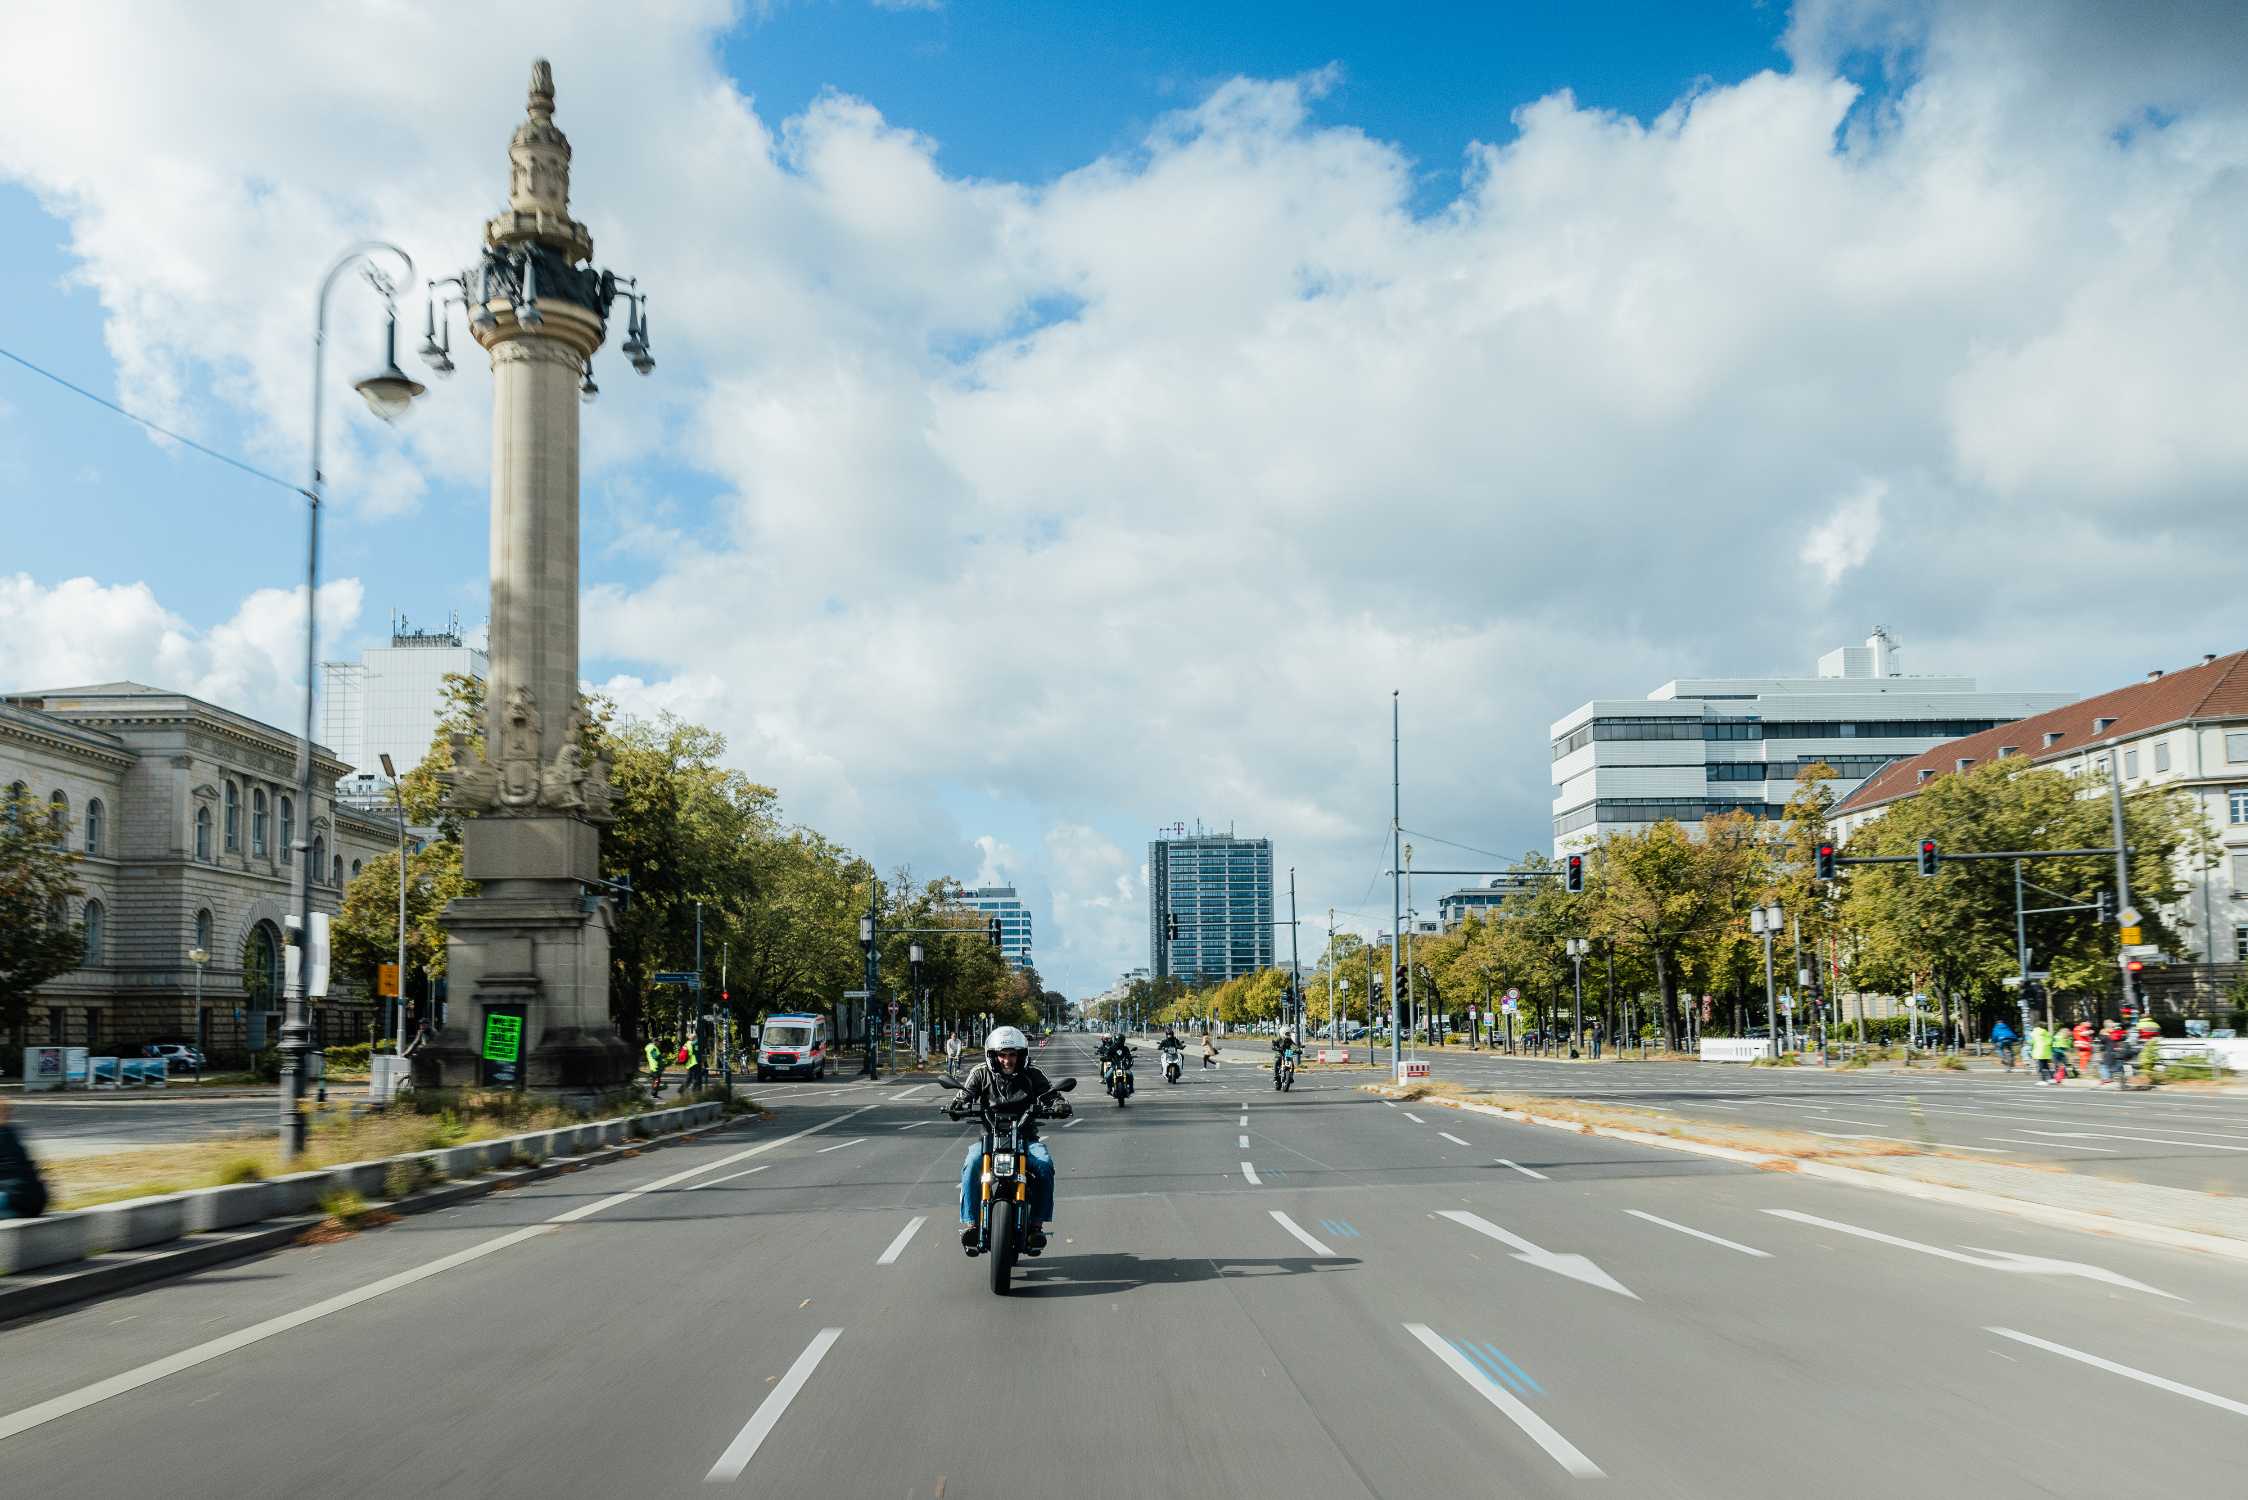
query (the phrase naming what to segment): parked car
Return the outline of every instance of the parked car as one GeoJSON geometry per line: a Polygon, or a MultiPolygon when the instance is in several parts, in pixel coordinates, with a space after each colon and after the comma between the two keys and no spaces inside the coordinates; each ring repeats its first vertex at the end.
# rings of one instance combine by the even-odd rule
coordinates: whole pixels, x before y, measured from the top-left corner
{"type": "Polygon", "coordinates": [[[141,1055],[150,1058],[161,1058],[165,1060],[167,1074],[174,1074],[186,1072],[201,1073],[206,1066],[206,1057],[198,1048],[185,1043],[158,1042],[146,1044],[141,1050],[141,1055]]]}

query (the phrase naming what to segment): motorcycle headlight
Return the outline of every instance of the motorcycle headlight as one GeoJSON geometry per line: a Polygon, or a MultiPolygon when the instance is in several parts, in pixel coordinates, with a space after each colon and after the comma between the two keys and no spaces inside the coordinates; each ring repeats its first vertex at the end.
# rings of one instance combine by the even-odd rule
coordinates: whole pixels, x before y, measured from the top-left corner
{"type": "Polygon", "coordinates": [[[1012,1152],[998,1151],[993,1154],[992,1167],[994,1176],[1008,1176],[1013,1174],[1016,1168],[1015,1156],[1012,1152]]]}

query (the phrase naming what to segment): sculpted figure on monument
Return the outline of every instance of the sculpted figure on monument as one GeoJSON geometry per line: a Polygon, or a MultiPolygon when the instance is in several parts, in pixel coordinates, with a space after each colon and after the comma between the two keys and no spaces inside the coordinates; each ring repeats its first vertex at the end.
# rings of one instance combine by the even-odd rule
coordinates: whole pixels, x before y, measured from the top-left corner
{"type": "Polygon", "coordinates": [[[540,804],[548,808],[572,811],[583,809],[584,804],[580,788],[587,775],[583,765],[582,751],[575,742],[566,742],[558,753],[555,762],[542,773],[540,804]]]}
{"type": "Polygon", "coordinates": [[[589,821],[605,823],[613,820],[614,815],[612,810],[613,790],[611,779],[612,764],[607,752],[603,750],[587,769],[579,791],[583,806],[583,814],[589,821]]]}
{"type": "Polygon", "coordinates": [[[517,684],[510,692],[501,718],[497,797],[503,807],[514,809],[533,807],[538,802],[541,785],[540,743],[542,719],[527,688],[517,684]]]}
{"type": "Polygon", "coordinates": [[[496,804],[497,774],[474,747],[469,735],[457,731],[448,737],[451,767],[438,773],[439,779],[446,787],[445,805],[458,810],[472,812],[488,811],[496,804]]]}

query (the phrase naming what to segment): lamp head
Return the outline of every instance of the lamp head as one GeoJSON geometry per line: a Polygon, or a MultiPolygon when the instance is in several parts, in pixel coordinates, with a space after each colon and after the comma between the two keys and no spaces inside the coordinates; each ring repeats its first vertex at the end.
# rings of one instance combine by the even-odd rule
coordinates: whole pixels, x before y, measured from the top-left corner
{"type": "Polygon", "coordinates": [[[380,369],[356,382],[354,388],[363,396],[374,415],[386,422],[393,422],[407,410],[413,400],[425,392],[426,387],[405,374],[396,364],[396,314],[393,308],[387,323],[385,364],[380,369]]]}

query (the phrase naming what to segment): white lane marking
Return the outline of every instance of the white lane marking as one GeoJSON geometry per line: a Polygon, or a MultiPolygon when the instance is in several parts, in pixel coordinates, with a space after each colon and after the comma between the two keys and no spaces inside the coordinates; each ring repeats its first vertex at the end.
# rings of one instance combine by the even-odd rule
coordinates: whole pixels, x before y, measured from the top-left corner
{"type": "Polygon", "coordinates": [[[1464,1147],[1471,1144],[1463,1139],[1447,1132],[1438,1132],[1442,1138],[1464,1147]]]}
{"type": "Polygon", "coordinates": [[[848,1113],[778,1138],[624,1191],[554,1216],[548,1222],[557,1224],[576,1222],[643,1195],[671,1187],[690,1178],[760,1155],[849,1120],[878,1106],[870,1104],[848,1113]]]}
{"type": "Polygon", "coordinates": [[[900,1101],[910,1098],[934,1085],[928,1084],[923,1084],[908,1089],[898,1094],[892,1096],[893,1101],[900,1101]]]}
{"type": "Polygon", "coordinates": [[[856,1138],[819,1149],[815,1154],[825,1154],[862,1143],[868,1138],[856,1138]]]}
{"type": "Polygon", "coordinates": [[[1601,1469],[1511,1392],[1498,1385],[1425,1324],[1409,1323],[1403,1327],[1488,1401],[1510,1419],[1571,1475],[1581,1478],[1605,1477],[1601,1469]]]}
{"type": "Polygon", "coordinates": [[[1966,1247],[1959,1251],[1931,1245],[1789,1209],[1764,1209],[1767,1214],[1986,1269],[2033,1274],[2074,1275],[2156,1295],[2171,1300],[2187,1300],[2101,1267],[2008,1251],[1966,1247]]]}
{"type": "Polygon", "coordinates": [[[1337,1258],[1337,1253],[1310,1235],[1286,1214],[1278,1210],[1271,1210],[1270,1215],[1283,1229],[1319,1256],[1337,1258]]]}
{"type": "Polygon", "coordinates": [[[271,1319],[0,1418],[0,1441],[9,1437],[300,1326],[525,1241],[554,1232],[553,1221],[518,1230],[298,1310],[271,1319]]]}
{"type": "Polygon", "coordinates": [[[1417,1124],[1426,1124],[1417,1114],[1407,1111],[1405,1117],[1417,1124]]]}
{"type": "Polygon", "coordinates": [[[770,1164],[764,1164],[742,1171],[692,1184],[685,1191],[695,1191],[769,1169],[770,1164]]]}
{"type": "Polygon", "coordinates": [[[2121,1133],[2105,1130],[2053,1131],[2036,1130],[2024,1130],[2025,1135],[2103,1139],[2117,1139],[2129,1141],[2191,1147],[2201,1149],[2235,1152],[2248,1152],[2248,1146],[2230,1146],[2206,1142],[2182,1140],[2121,1133]]]}
{"type": "Polygon", "coordinates": [[[1385,1101],[1384,1102],[1386,1106],[1394,1109],[1401,1107],[1393,1101],[1385,1101]]]}
{"type": "Polygon", "coordinates": [[[895,1264],[907,1244],[926,1221],[926,1216],[916,1216],[904,1227],[877,1260],[878,1266],[895,1264]]]}
{"type": "Polygon", "coordinates": [[[1237,1119],[1237,1125],[1244,1127],[1248,1124],[1248,1116],[1244,1113],[1237,1119]]]}
{"type": "Polygon", "coordinates": [[[1503,1158],[1496,1158],[1498,1163],[1535,1180],[1544,1181],[1551,1180],[1547,1175],[1532,1169],[1523,1166],[1509,1159],[1503,1158]]]}
{"type": "Polygon", "coordinates": [[[1083,1117],[1072,1118],[1072,1119],[1065,1123],[1063,1129],[1073,1128],[1082,1122],[1083,1117]]]}
{"type": "Polygon", "coordinates": [[[2248,1416],[2248,1404],[2218,1395],[2006,1327],[1986,1326],[1988,1332],[2117,1374],[2239,1415],[2248,1416]]]}
{"type": "Polygon", "coordinates": [[[920,1121],[914,1121],[899,1127],[900,1132],[911,1130],[933,1122],[925,1120],[920,1121]]]}
{"type": "Polygon", "coordinates": [[[1238,1147],[1241,1149],[1247,1149],[1249,1145],[1249,1136],[1245,1133],[1238,1136],[1238,1147]]]}
{"type": "Polygon", "coordinates": [[[1249,1184],[1255,1186],[1261,1186],[1261,1181],[1252,1163],[1245,1161],[1241,1163],[1241,1168],[1249,1184]]]}
{"type": "Polygon", "coordinates": [[[704,1482],[730,1482],[737,1479],[822,1359],[843,1332],[842,1328],[822,1328],[783,1376],[707,1474],[704,1482]]]}
{"type": "Polygon", "coordinates": [[[1457,1210],[1442,1210],[1437,1215],[1515,1248],[1517,1260],[1638,1300],[1635,1294],[1615,1280],[1589,1258],[1580,1254],[1549,1251],[1473,1213],[1457,1210]]]}
{"type": "Polygon", "coordinates": [[[1657,1225],[1757,1258],[1771,1258],[1770,1253],[1636,1209],[1626,1209],[1626,1213],[1657,1225]]]}
{"type": "Polygon", "coordinates": [[[2039,1141],[2013,1137],[1990,1137],[1986,1139],[1997,1141],[2004,1141],[2015,1144],[2034,1145],[2044,1148],[2056,1148],[2108,1154],[2116,1154],[2119,1148],[2088,1146],[2072,1142],[2054,1141],[2039,1141]]]}

